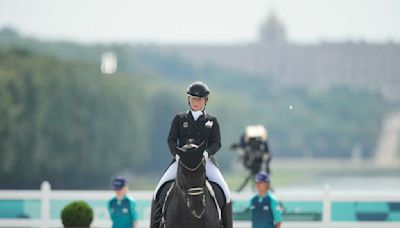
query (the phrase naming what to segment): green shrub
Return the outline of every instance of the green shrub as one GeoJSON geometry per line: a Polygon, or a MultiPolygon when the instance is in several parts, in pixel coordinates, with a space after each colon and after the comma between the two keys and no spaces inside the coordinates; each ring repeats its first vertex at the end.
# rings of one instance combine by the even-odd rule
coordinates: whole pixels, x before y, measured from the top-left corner
{"type": "Polygon", "coordinates": [[[90,227],[90,225],[93,219],[93,211],[92,209],[86,202],[82,201],[74,201],[64,207],[61,213],[61,217],[62,223],[65,227],[90,227]]]}

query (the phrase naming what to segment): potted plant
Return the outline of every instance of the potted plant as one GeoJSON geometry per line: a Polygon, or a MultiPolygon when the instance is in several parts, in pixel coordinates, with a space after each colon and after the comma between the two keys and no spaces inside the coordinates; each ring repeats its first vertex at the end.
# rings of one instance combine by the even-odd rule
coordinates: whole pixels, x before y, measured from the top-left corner
{"type": "Polygon", "coordinates": [[[62,223],[65,227],[89,227],[93,220],[93,211],[92,209],[86,202],[82,201],[74,201],[64,207],[61,213],[61,217],[62,223]]]}

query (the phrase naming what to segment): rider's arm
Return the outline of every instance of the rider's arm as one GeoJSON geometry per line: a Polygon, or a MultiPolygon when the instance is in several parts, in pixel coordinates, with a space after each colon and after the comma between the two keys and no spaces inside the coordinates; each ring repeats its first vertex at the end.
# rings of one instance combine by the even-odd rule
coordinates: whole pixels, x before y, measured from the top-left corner
{"type": "Polygon", "coordinates": [[[221,140],[220,129],[219,124],[216,118],[214,118],[212,127],[208,140],[208,147],[206,150],[210,156],[215,154],[221,147],[221,140]]]}
{"type": "Polygon", "coordinates": [[[168,140],[167,140],[170,151],[173,157],[175,157],[176,153],[177,142],[178,138],[179,123],[179,119],[178,115],[176,115],[173,120],[171,125],[168,137],[168,140]]]}

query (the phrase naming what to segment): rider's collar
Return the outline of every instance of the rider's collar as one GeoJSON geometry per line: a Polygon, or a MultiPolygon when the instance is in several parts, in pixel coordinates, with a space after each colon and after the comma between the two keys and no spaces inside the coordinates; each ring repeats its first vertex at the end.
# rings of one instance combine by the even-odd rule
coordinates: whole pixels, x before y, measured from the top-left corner
{"type": "Polygon", "coordinates": [[[201,111],[196,111],[190,110],[191,113],[195,121],[197,121],[198,118],[202,115],[203,115],[203,111],[199,110],[201,111]]]}

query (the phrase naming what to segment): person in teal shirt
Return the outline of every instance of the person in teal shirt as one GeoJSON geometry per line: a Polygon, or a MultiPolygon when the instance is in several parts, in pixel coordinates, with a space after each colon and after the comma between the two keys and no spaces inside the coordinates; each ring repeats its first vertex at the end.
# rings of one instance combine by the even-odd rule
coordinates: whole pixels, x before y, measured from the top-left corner
{"type": "Polygon", "coordinates": [[[117,177],[113,179],[112,186],[115,191],[116,195],[108,202],[108,206],[110,217],[112,221],[112,228],[137,228],[138,214],[136,210],[136,204],[135,200],[127,195],[128,191],[127,179],[121,177],[117,177]]]}
{"type": "Polygon", "coordinates": [[[268,174],[264,172],[260,172],[255,176],[256,187],[258,194],[251,199],[251,212],[252,228],[280,228],[282,220],[282,210],[277,198],[273,194],[270,190],[270,182],[268,174]]]}

